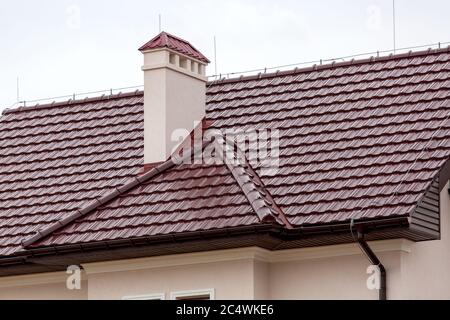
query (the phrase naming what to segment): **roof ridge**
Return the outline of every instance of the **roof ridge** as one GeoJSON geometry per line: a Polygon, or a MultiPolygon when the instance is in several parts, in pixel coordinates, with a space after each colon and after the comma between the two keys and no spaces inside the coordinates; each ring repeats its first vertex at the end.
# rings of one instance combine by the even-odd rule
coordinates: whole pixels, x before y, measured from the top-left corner
{"type": "Polygon", "coordinates": [[[12,114],[13,113],[26,112],[45,109],[50,109],[56,107],[64,107],[76,105],[80,105],[88,103],[113,100],[125,98],[130,97],[143,95],[143,90],[136,90],[136,91],[124,93],[118,92],[120,93],[109,95],[104,95],[91,97],[87,97],[83,99],[70,99],[66,101],[46,103],[44,104],[38,104],[30,106],[23,106],[15,108],[8,108],[3,110],[2,115],[12,114]]]}
{"type": "Polygon", "coordinates": [[[247,160],[245,155],[238,147],[235,152],[233,144],[231,146],[226,139],[220,139],[218,142],[216,138],[215,142],[225,153],[225,155],[219,151],[219,153],[227,167],[230,171],[252,207],[259,218],[261,222],[271,221],[279,223],[289,229],[293,228],[286,216],[279,206],[278,206],[258,175],[253,169],[247,160]],[[227,156],[232,155],[232,160],[227,156]]]}
{"type": "Polygon", "coordinates": [[[179,37],[176,36],[168,32],[164,31],[161,33],[163,34],[167,37],[170,37],[182,42],[183,42],[192,46],[192,44],[188,41],[179,37]]]}
{"type": "MultiPolygon", "coordinates": [[[[354,58],[349,61],[345,61],[339,62],[333,61],[329,63],[319,65],[315,64],[314,65],[300,68],[296,67],[297,68],[282,71],[278,70],[273,72],[265,73],[259,73],[255,75],[250,75],[246,76],[242,75],[231,78],[225,78],[209,81],[207,85],[212,86],[240,82],[272,78],[279,76],[293,75],[303,73],[325,70],[335,68],[352,66],[378,62],[385,62],[391,60],[399,60],[409,58],[431,55],[435,55],[450,52],[450,45],[444,48],[439,48],[435,49],[429,48],[425,50],[415,51],[411,51],[403,53],[386,55],[377,57],[371,56],[367,58],[355,59],[354,58]]],[[[234,73],[239,75],[239,72],[234,73]]],[[[337,61],[340,58],[336,58],[337,61]]]]}
{"type": "MultiPolygon", "coordinates": [[[[162,32],[161,35],[163,42],[164,45],[168,46],[168,36],[169,36],[166,32],[162,32]]],[[[155,37],[155,38],[156,39],[158,36],[155,37]]]]}
{"type": "MultiPolygon", "coordinates": [[[[225,78],[208,82],[208,86],[212,86],[253,80],[273,78],[280,76],[292,75],[316,71],[320,71],[328,69],[363,64],[373,62],[382,62],[388,60],[396,60],[422,56],[439,54],[447,52],[450,52],[450,46],[439,49],[430,49],[412,52],[403,53],[394,55],[392,54],[386,56],[376,57],[371,57],[367,58],[341,62],[334,62],[327,64],[310,66],[302,68],[298,68],[282,71],[277,71],[269,73],[260,73],[256,75],[243,76],[226,79],[225,78]]],[[[49,109],[53,107],[57,107],[96,102],[135,96],[139,96],[143,94],[143,90],[137,90],[133,92],[113,94],[114,95],[104,95],[94,97],[74,100],[70,99],[66,101],[48,103],[22,107],[4,109],[1,115],[8,115],[6,114],[32,111],[44,109],[49,109]]],[[[178,39],[175,35],[174,37],[178,39]]],[[[184,41],[188,43],[185,39],[184,41]]]]}
{"type": "MultiPolygon", "coordinates": [[[[377,57],[372,57],[361,59],[353,59],[349,61],[337,62],[332,62],[327,64],[310,66],[302,68],[298,68],[282,71],[278,71],[267,73],[260,73],[256,75],[242,76],[226,79],[213,80],[208,82],[208,86],[222,85],[223,84],[272,78],[280,76],[293,75],[303,73],[326,70],[327,69],[357,65],[373,62],[381,62],[389,60],[396,60],[422,56],[439,54],[447,52],[450,52],[450,45],[449,47],[438,49],[429,49],[418,51],[410,51],[406,53],[397,54],[393,55],[393,54],[377,57]]],[[[47,104],[38,104],[31,106],[4,109],[2,115],[21,112],[25,112],[51,108],[56,107],[82,104],[89,103],[142,95],[144,90],[137,90],[133,92],[97,96],[89,98],[79,99],[70,99],[66,101],[46,103],[47,104]]],[[[189,42],[165,32],[163,32],[179,40],[190,44],[195,49],[189,42]]]]}
{"type": "Polygon", "coordinates": [[[192,46],[190,42],[186,40],[176,36],[170,33],[165,31],[161,31],[161,32],[150,40],[144,45],[140,48],[142,48],[153,42],[159,38],[161,38],[163,41],[163,45],[166,46],[168,45],[168,39],[169,37],[184,43],[192,46]]]}

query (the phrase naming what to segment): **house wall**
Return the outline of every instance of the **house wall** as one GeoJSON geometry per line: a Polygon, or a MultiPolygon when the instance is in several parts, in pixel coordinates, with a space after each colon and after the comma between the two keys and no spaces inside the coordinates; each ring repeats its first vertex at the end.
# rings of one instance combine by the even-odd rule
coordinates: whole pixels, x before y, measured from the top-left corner
{"type": "MultiPolygon", "coordinates": [[[[366,272],[369,264],[365,257],[358,255],[342,257],[324,258],[309,260],[275,263],[271,266],[270,279],[270,299],[360,299],[378,299],[378,290],[369,290],[365,284],[369,276],[366,272]]],[[[400,253],[397,251],[388,253],[379,254],[380,258],[385,266],[389,271],[388,288],[395,287],[398,283],[397,279],[400,268],[400,253]]]]}
{"type": "Polygon", "coordinates": [[[88,292],[89,299],[121,299],[128,296],[138,296],[147,295],[164,294],[166,299],[170,298],[171,293],[176,292],[181,292],[193,290],[205,290],[214,289],[216,299],[246,299],[253,296],[253,261],[244,259],[246,260],[229,261],[176,266],[168,267],[149,267],[148,269],[123,271],[124,272],[101,272],[89,275],[88,292]]]}
{"type": "Polygon", "coordinates": [[[399,291],[393,298],[416,299],[450,299],[450,201],[450,196],[447,188],[444,188],[440,195],[441,217],[441,240],[423,242],[414,244],[411,253],[401,255],[401,283],[402,287],[399,291]]]}
{"type": "MultiPolygon", "coordinates": [[[[367,289],[366,282],[369,276],[366,272],[369,263],[356,244],[341,245],[315,248],[307,248],[272,252],[258,248],[248,248],[107,262],[93,263],[84,265],[84,278],[81,291],[70,291],[65,288],[65,273],[0,278],[0,299],[121,299],[126,297],[164,294],[166,299],[170,298],[172,292],[213,289],[215,299],[377,299],[378,291],[367,289]]],[[[450,277],[448,273],[450,269],[450,197],[446,189],[441,192],[442,232],[442,239],[437,241],[414,243],[400,239],[369,243],[387,269],[387,281],[388,299],[450,299],[450,277]]]]}
{"type": "Polygon", "coordinates": [[[271,270],[270,267],[270,263],[263,261],[257,261],[259,260],[253,262],[253,270],[254,274],[253,279],[253,291],[254,289],[253,299],[260,300],[266,300],[270,299],[271,294],[270,293],[270,274],[271,270]]]}
{"type": "Polygon", "coordinates": [[[85,300],[88,298],[87,289],[87,283],[86,279],[81,281],[81,290],[68,290],[66,284],[67,274],[64,272],[58,272],[54,273],[49,273],[34,275],[17,276],[13,277],[0,278],[0,300],[85,300]]]}
{"type": "MultiPolygon", "coordinates": [[[[376,299],[377,292],[368,290],[365,285],[368,276],[366,272],[367,262],[355,244],[272,252],[258,248],[248,248],[199,253],[86,264],[84,268],[84,276],[87,280],[82,282],[82,291],[67,291],[64,279],[55,280],[50,284],[45,284],[46,279],[31,282],[23,279],[19,282],[12,278],[0,278],[0,299],[11,298],[44,299],[120,299],[133,297],[162,295],[169,300],[171,293],[195,290],[214,290],[214,299],[344,299],[348,298],[365,299],[376,299]],[[20,283],[19,287],[14,285],[20,283]]],[[[379,252],[390,271],[399,273],[401,252],[409,250],[409,243],[402,240],[372,242],[375,251],[379,252]]],[[[391,284],[400,277],[396,275],[391,277],[391,284]]],[[[40,275],[36,275],[34,279],[39,279],[40,275]]]]}

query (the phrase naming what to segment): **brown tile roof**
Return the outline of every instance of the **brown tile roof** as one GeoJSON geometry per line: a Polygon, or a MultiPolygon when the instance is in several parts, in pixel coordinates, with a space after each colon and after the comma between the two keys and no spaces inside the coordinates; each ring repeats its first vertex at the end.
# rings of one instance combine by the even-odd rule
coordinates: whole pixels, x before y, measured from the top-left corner
{"type": "Polygon", "coordinates": [[[44,108],[26,108],[6,111],[0,120],[0,148],[1,152],[0,183],[0,255],[7,255],[19,250],[21,241],[50,224],[69,216],[97,197],[110,192],[127,182],[141,170],[143,163],[142,155],[143,149],[142,92],[113,99],[97,99],[80,103],[66,104],[44,108]]]}
{"type": "MultiPolygon", "coordinates": [[[[50,226],[42,233],[26,241],[24,245],[31,244],[50,234],[41,244],[65,244],[73,242],[86,242],[127,238],[204,230],[238,226],[257,225],[261,222],[276,222],[284,226],[286,220],[246,162],[239,164],[224,163],[216,165],[198,165],[194,164],[176,165],[172,159],[141,176],[135,178],[129,183],[103,199],[94,200],[85,210],[79,211],[65,221],[59,221],[50,226]]],[[[184,157],[192,158],[191,153],[184,157]]]]}
{"type": "MultiPolygon", "coordinates": [[[[259,165],[243,170],[220,165],[188,165],[174,166],[127,191],[111,202],[103,204],[34,245],[51,245],[137,237],[141,236],[259,224],[263,219],[268,205],[278,224],[283,224],[282,215],[295,227],[299,227],[358,219],[375,219],[410,215],[450,156],[450,51],[446,49],[315,67],[288,72],[222,81],[209,85],[207,99],[207,117],[215,128],[267,128],[280,130],[280,167],[276,176],[264,176],[259,165]],[[233,170],[257,180],[251,181],[265,199],[261,202],[252,202],[233,170]]],[[[38,229],[42,230],[92,204],[95,199],[112,192],[134,177],[142,167],[142,95],[131,96],[8,112],[1,118],[0,127],[1,168],[0,179],[0,251],[4,256],[20,249],[20,242],[33,236],[38,229]]]]}
{"type": "Polygon", "coordinates": [[[187,41],[172,35],[166,32],[161,32],[161,33],[141,47],[139,50],[143,51],[162,48],[168,48],[175,51],[193,58],[206,63],[210,62],[205,56],[187,41]]]}

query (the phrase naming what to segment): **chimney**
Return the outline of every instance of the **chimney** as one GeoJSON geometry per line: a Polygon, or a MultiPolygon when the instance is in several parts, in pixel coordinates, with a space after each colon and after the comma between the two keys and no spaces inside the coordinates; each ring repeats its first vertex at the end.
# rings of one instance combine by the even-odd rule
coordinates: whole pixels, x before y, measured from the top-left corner
{"type": "Polygon", "coordinates": [[[210,61],[188,42],[165,32],[162,32],[139,49],[144,54],[144,64],[142,68],[144,72],[144,163],[148,165],[162,162],[167,160],[171,154],[205,117],[206,91],[207,78],[204,70],[210,61]]]}

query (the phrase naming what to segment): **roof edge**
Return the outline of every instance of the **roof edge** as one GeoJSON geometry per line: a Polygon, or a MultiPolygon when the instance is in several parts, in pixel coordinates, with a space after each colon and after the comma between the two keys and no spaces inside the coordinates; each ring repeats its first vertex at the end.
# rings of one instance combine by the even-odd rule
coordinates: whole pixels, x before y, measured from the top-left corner
{"type": "Polygon", "coordinates": [[[8,108],[3,110],[2,115],[5,115],[15,113],[32,111],[44,109],[49,109],[55,107],[77,105],[95,102],[99,102],[118,99],[143,95],[143,90],[136,90],[136,91],[124,93],[120,93],[109,95],[104,94],[100,96],[91,97],[82,99],[70,99],[65,101],[48,103],[14,108],[8,109],[8,108]]]}
{"type": "MultiPolygon", "coordinates": [[[[438,49],[429,49],[420,51],[410,52],[400,54],[377,57],[373,57],[362,59],[333,63],[312,66],[268,73],[260,73],[256,75],[243,76],[226,79],[225,78],[209,81],[207,85],[212,86],[245,81],[249,81],[276,77],[323,70],[334,68],[361,64],[373,62],[378,62],[411,57],[424,56],[430,54],[438,54],[448,52],[450,52],[450,45],[449,47],[438,49]]],[[[48,103],[22,107],[12,108],[7,108],[2,111],[2,115],[14,113],[31,111],[43,109],[49,109],[53,107],[65,106],[104,101],[123,98],[143,95],[143,90],[137,90],[132,92],[109,95],[104,95],[81,99],[70,99],[65,101],[48,103]]]]}
{"type": "MultiPolygon", "coordinates": [[[[297,74],[330,69],[334,68],[352,66],[369,63],[382,62],[400,59],[418,57],[433,54],[439,54],[447,52],[450,52],[450,44],[448,47],[437,49],[430,48],[425,50],[415,51],[411,51],[404,53],[396,54],[392,54],[377,57],[373,56],[361,59],[353,59],[349,61],[337,62],[334,61],[330,63],[319,65],[315,64],[311,66],[293,69],[282,71],[278,70],[274,72],[264,73],[259,73],[255,75],[242,76],[231,78],[223,78],[207,82],[209,86],[219,85],[239,82],[273,78],[279,76],[295,75],[297,74]]],[[[239,72],[235,73],[239,75],[239,72]]]]}
{"type": "MultiPolygon", "coordinates": [[[[139,255],[132,258],[148,256],[141,248],[148,245],[175,244],[177,249],[185,241],[199,240],[211,244],[216,237],[238,238],[247,234],[268,233],[280,241],[269,243],[265,241],[255,246],[264,247],[271,245],[267,249],[274,251],[287,249],[326,245],[323,238],[315,238],[342,234],[344,232],[348,233],[348,240],[341,243],[354,243],[349,230],[350,221],[340,223],[329,223],[318,226],[296,228],[289,230],[278,224],[263,224],[240,227],[234,227],[205,231],[198,231],[168,235],[146,236],[129,239],[103,240],[95,242],[64,245],[34,247],[17,253],[9,257],[0,257],[0,274],[3,267],[10,267],[17,271],[16,266],[30,263],[36,266],[44,264],[35,262],[31,259],[41,259],[50,256],[68,256],[73,262],[73,255],[82,252],[83,256],[87,253],[92,254],[97,261],[117,260],[116,256],[112,259],[103,260],[104,256],[96,255],[97,251],[124,248],[128,254],[130,248],[139,247],[139,255]],[[297,239],[306,240],[310,239],[315,242],[308,242],[303,245],[283,246],[283,243],[288,244],[297,239]]],[[[380,218],[356,221],[355,224],[373,232],[377,230],[387,230],[403,228],[407,231],[408,225],[408,216],[399,216],[392,218],[380,218]]],[[[211,251],[219,249],[209,247],[199,250],[192,250],[193,246],[189,244],[189,252],[211,251]]],[[[159,251],[157,255],[173,254],[174,251],[169,249],[163,253],[159,251]]],[[[231,246],[235,248],[240,247],[243,241],[238,241],[239,245],[231,246]]],[[[382,240],[387,238],[376,237],[371,240],[382,240]]],[[[331,238],[330,244],[338,244],[331,238]]],[[[120,257],[125,260],[131,257],[120,257]]],[[[391,232],[389,238],[393,238],[391,232]]]]}

